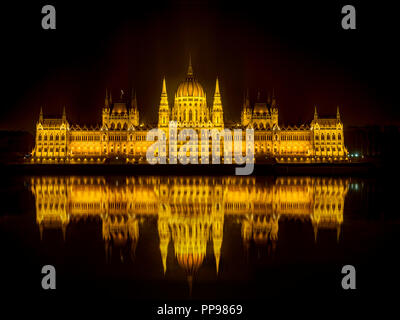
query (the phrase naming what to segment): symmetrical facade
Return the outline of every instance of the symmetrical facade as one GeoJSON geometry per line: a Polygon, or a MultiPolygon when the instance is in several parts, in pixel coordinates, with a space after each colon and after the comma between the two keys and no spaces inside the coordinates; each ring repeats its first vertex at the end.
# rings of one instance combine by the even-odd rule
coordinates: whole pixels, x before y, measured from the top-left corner
{"type": "MultiPolygon", "coordinates": [[[[336,118],[320,118],[315,107],[314,119],[309,124],[292,127],[280,127],[278,123],[279,110],[274,93],[266,102],[260,102],[259,97],[252,108],[248,94],[245,97],[241,114],[241,122],[227,126],[224,122],[224,112],[218,78],[217,77],[212,106],[208,107],[206,93],[194,76],[192,65],[190,61],[186,78],[177,88],[172,109],[169,105],[166,82],[164,77],[158,115],[158,124],[153,126],[145,125],[139,122],[139,113],[136,96],[133,92],[129,102],[122,95],[119,100],[113,101],[111,93],[106,92],[101,125],[89,128],[68,124],[64,108],[62,118],[45,118],[41,109],[39,120],[36,125],[36,143],[32,153],[32,163],[100,163],[113,159],[130,163],[145,161],[148,147],[155,142],[146,139],[149,130],[157,127],[165,132],[168,141],[171,121],[176,122],[177,130],[194,129],[200,138],[203,130],[243,129],[242,141],[246,141],[245,128],[254,128],[254,149],[255,161],[270,159],[287,162],[326,162],[347,160],[347,151],[344,144],[343,126],[338,107],[336,118]]],[[[200,139],[197,146],[189,151],[196,156],[208,148],[211,156],[213,150],[200,139]]],[[[222,138],[217,151],[223,157],[224,144],[233,143],[222,138]]],[[[180,141],[176,147],[180,148],[185,143],[180,141]]]]}

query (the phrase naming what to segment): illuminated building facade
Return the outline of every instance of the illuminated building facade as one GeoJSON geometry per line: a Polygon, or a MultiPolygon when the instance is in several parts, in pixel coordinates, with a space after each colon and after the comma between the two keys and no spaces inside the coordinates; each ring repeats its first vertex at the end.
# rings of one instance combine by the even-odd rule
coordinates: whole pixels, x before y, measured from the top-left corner
{"type": "Polygon", "coordinates": [[[219,269],[224,235],[224,226],[226,219],[231,218],[239,223],[244,248],[248,248],[252,242],[257,246],[267,246],[273,250],[277,244],[279,231],[279,224],[286,220],[299,220],[313,227],[315,242],[319,231],[327,229],[335,232],[338,242],[342,225],[345,198],[348,191],[349,180],[340,178],[291,177],[281,177],[269,182],[259,182],[253,177],[132,177],[107,179],[103,177],[32,177],[29,184],[36,203],[36,220],[42,239],[45,230],[52,229],[62,230],[65,239],[68,226],[82,220],[89,219],[100,222],[105,249],[106,260],[111,262],[113,250],[124,256],[134,255],[144,217],[157,219],[161,271],[165,273],[172,259],[185,270],[190,284],[193,276],[203,263],[207,255],[212,255],[217,273],[219,269]]]}
{"type": "MultiPolygon", "coordinates": [[[[227,127],[224,123],[223,107],[218,78],[217,78],[211,109],[207,104],[207,98],[202,86],[196,79],[190,61],[186,78],[178,87],[174,97],[174,106],[169,106],[166,82],[164,77],[158,115],[158,128],[165,131],[167,141],[171,121],[176,121],[178,130],[187,128],[194,129],[201,138],[201,129],[231,129],[242,129],[242,140],[245,145],[245,128],[254,128],[254,148],[255,160],[275,159],[286,162],[326,162],[347,160],[347,151],[344,144],[343,126],[338,107],[336,117],[330,118],[319,118],[316,107],[314,117],[310,124],[292,127],[280,127],[278,123],[279,110],[274,93],[266,102],[257,101],[252,108],[248,94],[244,100],[240,122],[227,127]]],[[[113,101],[111,94],[106,91],[104,107],[102,111],[102,124],[93,128],[81,127],[77,125],[70,125],[66,117],[65,108],[61,118],[44,118],[42,109],[36,127],[36,139],[31,161],[38,163],[101,163],[109,159],[118,159],[129,163],[145,161],[147,148],[155,142],[145,140],[150,127],[139,123],[139,113],[136,96],[133,92],[129,102],[124,98],[122,93],[119,100],[113,101]]],[[[199,138],[197,147],[189,152],[196,157],[208,147],[210,156],[213,150],[199,138]]],[[[221,139],[218,154],[223,157],[224,144],[234,142],[221,139]]],[[[185,142],[178,142],[178,148],[185,142]]]]}

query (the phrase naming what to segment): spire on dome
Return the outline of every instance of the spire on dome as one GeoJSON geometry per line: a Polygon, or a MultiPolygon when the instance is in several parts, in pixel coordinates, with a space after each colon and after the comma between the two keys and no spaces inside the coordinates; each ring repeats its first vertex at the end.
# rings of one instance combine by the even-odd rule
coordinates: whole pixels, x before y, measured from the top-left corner
{"type": "Polygon", "coordinates": [[[65,106],[63,106],[63,110],[62,119],[64,122],[66,119],[66,115],[65,106]]]}
{"type": "Polygon", "coordinates": [[[315,106],[314,116],[314,120],[317,120],[318,118],[317,110],[317,106],[315,106]]]}
{"type": "Polygon", "coordinates": [[[192,77],[193,75],[193,71],[191,59],[191,55],[189,55],[189,64],[187,74],[188,77],[192,77]]]}
{"type": "Polygon", "coordinates": [[[166,94],[165,95],[167,94],[166,87],[166,81],[164,76],[163,81],[162,90],[162,94],[166,94]]]}
{"type": "Polygon", "coordinates": [[[193,281],[193,277],[192,275],[188,275],[187,278],[189,290],[189,295],[191,298],[192,294],[193,281]]]}
{"type": "Polygon", "coordinates": [[[337,120],[340,121],[340,115],[339,106],[337,106],[337,120]]]}

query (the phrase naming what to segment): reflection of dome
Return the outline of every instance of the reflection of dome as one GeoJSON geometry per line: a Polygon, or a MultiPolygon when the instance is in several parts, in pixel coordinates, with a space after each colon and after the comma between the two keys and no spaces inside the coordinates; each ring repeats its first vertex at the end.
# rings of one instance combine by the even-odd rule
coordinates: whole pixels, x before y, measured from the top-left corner
{"type": "Polygon", "coordinates": [[[179,86],[177,90],[176,95],[178,97],[205,97],[205,94],[203,89],[199,82],[194,78],[193,74],[193,70],[191,65],[191,61],[190,60],[186,79],[179,86]]]}
{"type": "Polygon", "coordinates": [[[178,263],[186,270],[189,275],[191,275],[200,267],[202,263],[204,258],[204,254],[198,253],[188,253],[184,254],[178,254],[177,257],[178,263]]]}
{"type": "Polygon", "coordinates": [[[112,238],[115,246],[122,247],[126,245],[128,237],[121,232],[116,232],[112,234],[112,238]]]}
{"type": "Polygon", "coordinates": [[[263,245],[267,243],[269,238],[269,234],[267,233],[259,232],[261,233],[254,234],[253,238],[255,243],[255,244],[259,245],[263,245]]]}

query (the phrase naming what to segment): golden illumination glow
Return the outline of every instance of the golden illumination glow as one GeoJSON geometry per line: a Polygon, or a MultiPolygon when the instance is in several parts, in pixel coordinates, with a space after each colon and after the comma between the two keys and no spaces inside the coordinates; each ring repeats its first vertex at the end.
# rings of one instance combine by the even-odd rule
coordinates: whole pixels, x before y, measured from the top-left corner
{"type": "MultiPolygon", "coordinates": [[[[167,135],[167,145],[169,138],[169,127],[170,121],[176,121],[178,129],[189,128],[196,130],[199,137],[202,129],[243,129],[254,128],[254,141],[255,161],[263,159],[272,158],[280,162],[324,162],[343,161],[348,159],[348,153],[344,143],[343,126],[338,108],[336,117],[330,118],[320,118],[315,107],[314,119],[308,124],[297,126],[280,127],[278,123],[279,109],[274,95],[265,102],[257,101],[252,108],[247,94],[245,98],[241,114],[241,122],[233,124],[230,128],[225,126],[222,101],[219,82],[217,78],[211,109],[207,104],[206,94],[199,82],[195,79],[193,69],[190,62],[185,81],[180,84],[174,97],[174,104],[172,108],[169,107],[166,81],[164,77],[163,81],[158,116],[158,128],[162,129],[167,135]]],[[[139,123],[139,111],[137,106],[136,95],[132,94],[131,102],[120,100],[113,102],[110,94],[106,90],[105,105],[102,112],[102,124],[95,127],[88,128],[69,124],[64,110],[61,118],[54,119],[44,118],[42,110],[36,126],[36,143],[32,153],[32,161],[39,163],[66,162],[71,163],[80,162],[81,158],[94,157],[104,160],[108,158],[128,159],[127,163],[145,157],[149,147],[154,142],[146,140],[147,133],[151,128],[139,123]]],[[[246,147],[245,130],[242,131],[243,151],[246,147]]],[[[224,142],[222,138],[220,150],[224,150],[224,142]]],[[[202,150],[201,138],[197,149],[202,150]]],[[[178,148],[184,143],[178,142],[178,148]]],[[[210,157],[213,150],[209,149],[210,157]]]]}
{"type": "Polygon", "coordinates": [[[212,244],[212,253],[218,275],[224,232],[224,222],[227,217],[234,217],[241,226],[241,236],[246,249],[252,241],[257,245],[271,245],[274,250],[278,240],[280,219],[296,219],[312,225],[316,242],[319,229],[336,230],[338,242],[343,221],[344,202],[348,189],[349,180],[336,178],[288,177],[277,178],[273,183],[259,183],[255,178],[231,177],[129,177],[107,182],[104,177],[33,177],[29,183],[36,202],[36,220],[42,239],[44,229],[61,229],[65,239],[68,225],[90,217],[98,217],[101,221],[107,262],[111,260],[112,248],[128,250],[133,256],[139,237],[141,219],[145,217],[156,217],[158,221],[159,246],[163,274],[168,270],[167,260],[170,242],[173,246],[175,261],[187,272],[189,283],[208,255],[207,245],[212,244]]]}

